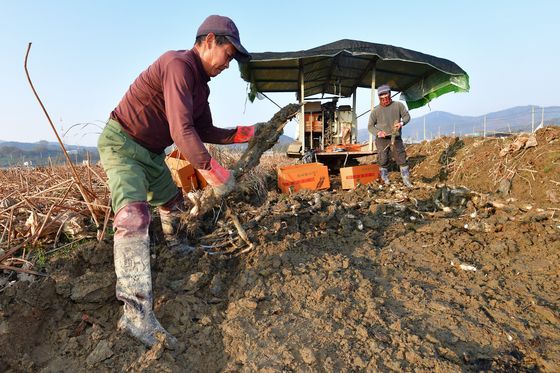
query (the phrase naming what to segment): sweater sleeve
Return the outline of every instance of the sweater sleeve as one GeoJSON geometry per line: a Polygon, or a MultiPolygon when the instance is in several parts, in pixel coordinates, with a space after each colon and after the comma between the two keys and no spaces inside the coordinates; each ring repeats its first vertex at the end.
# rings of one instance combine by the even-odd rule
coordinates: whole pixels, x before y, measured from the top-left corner
{"type": "Polygon", "coordinates": [[[373,109],[370,114],[368,122],[368,130],[370,133],[375,135],[377,131],[376,125],[377,123],[377,119],[375,109],[373,109]]]}
{"type": "Polygon", "coordinates": [[[193,71],[189,65],[177,59],[170,61],[163,71],[162,87],[164,98],[166,115],[168,120],[171,137],[181,152],[192,165],[198,169],[209,169],[211,157],[203,143],[198,133],[195,128],[193,117],[193,89],[195,82],[193,71]]]}
{"type": "Polygon", "coordinates": [[[403,125],[407,124],[410,120],[410,115],[406,107],[402,102],[400,106],[401,107],[400,114],[401,119],[403,123],[403,125]]]}
{"type": "Polygon", "coordinates": [[[232,144],[235,135],[236,129],[227,129],[216,127],[212,124],[211,114],[209,105],[207,105],[201,119],[202,119],[202,125],[197,126],[198,133],[202,141],[206,143],[219,144],[232,144]]]}

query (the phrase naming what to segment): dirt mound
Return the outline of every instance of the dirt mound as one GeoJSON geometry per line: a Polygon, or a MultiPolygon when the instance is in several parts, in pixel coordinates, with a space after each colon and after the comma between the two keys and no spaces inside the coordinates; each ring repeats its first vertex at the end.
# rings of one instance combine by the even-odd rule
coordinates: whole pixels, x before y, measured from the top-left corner
{"type": "Polygon", "coordinates": [[[288,196],[270,190],[265,197],[247,196],[231,205],[255,247],[244,254],[231,220],[221,218],[216,230],[194,242],[200,249],[188,256],[173,255],[161,242],[156,218],[153,226],[152,259],[156,313],[162,324],[182,343],[181,351],[170,351],[157,347],[149,350],[115,329],[121,306],[115,298],[111,239],[90,243],[47,263],[48,278],[4,276],[0,298],[0,371],[14,372],[103,371],[205,372],[234,371],[557,371],[560,361],[559,271],[560,225],[553,203],[536,197],[537,185],[556,185],[545,178],[558,181],[557,168],[545,173],[546,166],[533,159],[529,179],[534,194],[518,192],[529,152],[549,160],[560,156],[558,142],[542,144],[513,155],[504,171],[517,165],[508,195],[494,194],[496,180],[484,181],[496,166],[482,167],[482,148],[499,152],[509,140],[463,139],[464,145],[449,149],[454,140],[445,139],[410,150],[415,181],[425,178],[414,190],[404,190],[393,173],[394,185],[385,188],[374,183],[348,192],[338,189],[339,181],[333,175],[334,190],[316,193],[304,191],[288,196]],[[469,167],[479,176],[470,178],[469,167]],[[440,173],[441,165],[447,165],[446,173],[440,173]]]}
{"type": "Polygon", "coordinates": [[[427,182],[444,182],[456,185],[464,185],[479,192],[496,193],[504,197],[535,204],[541,207],[560,208],[560,127],[546,127],[531,135],[524,134],[516,136],[501,138],[444,138],[411,146],[407,151],[416,176],[427,182]]]}

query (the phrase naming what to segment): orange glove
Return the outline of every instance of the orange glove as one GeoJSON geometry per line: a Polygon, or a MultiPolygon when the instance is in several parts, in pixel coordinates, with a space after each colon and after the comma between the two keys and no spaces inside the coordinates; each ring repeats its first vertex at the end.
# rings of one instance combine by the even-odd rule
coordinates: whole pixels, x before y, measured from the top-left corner
{"type": "Polygon", "coordinates": [[[198,170],[204,178],[212,187],[216,196],[221,197],[226,195],[234,189],[235,185],[235,180],[230,170],[227,169],[222,166],[212,157],[210,164],[211,168],[208,170],[204,170],[200,169],[198,170]]]}
{"type": "Polygon", "coordinates": [[[237,126],[236,128],[236,132],[233,139],[234,143],[244,143],[248,142],[254,137],[255,133],[255,127],[254,125],[252,126],[237,126]]]}

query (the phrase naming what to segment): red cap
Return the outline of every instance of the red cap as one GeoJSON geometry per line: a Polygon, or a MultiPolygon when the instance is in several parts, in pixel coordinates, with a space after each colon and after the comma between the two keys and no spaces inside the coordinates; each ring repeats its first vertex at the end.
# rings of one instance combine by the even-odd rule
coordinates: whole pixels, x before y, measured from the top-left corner
{"type": "Polygon", "coordinates": [[[244,62],[251,60],[251,56],[247,50],[243,47],[241,43],[238,29],[233,21],[228,17],[217,15],[211,15],[205,19],[198,29],[196,37],[206,35],[213,32],[216,35],[220,35],[225,36],[232,45],[236,48],[237,52],[234,57],[237,61],[244,62]]]}

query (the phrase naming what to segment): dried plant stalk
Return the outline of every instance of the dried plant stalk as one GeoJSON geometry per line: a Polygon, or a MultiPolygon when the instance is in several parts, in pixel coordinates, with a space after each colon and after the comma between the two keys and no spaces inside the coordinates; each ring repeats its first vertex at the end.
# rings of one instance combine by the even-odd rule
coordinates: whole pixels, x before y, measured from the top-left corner
{"type": "Polygon", "coordinates": [[[84,187],[79,178],[75,168],[71,160],[61,139],[60,138],[52,121],[37,92],[36,91],[33,84],[28,71],[27,64],[28,58],[32,43],[29,43],[27,51],[25,56],[24,67],[28,81],[32,89],[32,90],[48,120],[51,127],[67,160],[67,161],[71,168],[73,176],[77,186],[81,193],[90,211],[93,220],[99,229],[99,224],[97,216],[94,211],[90,204],[90,197],[92,193],[84,187]]]}

